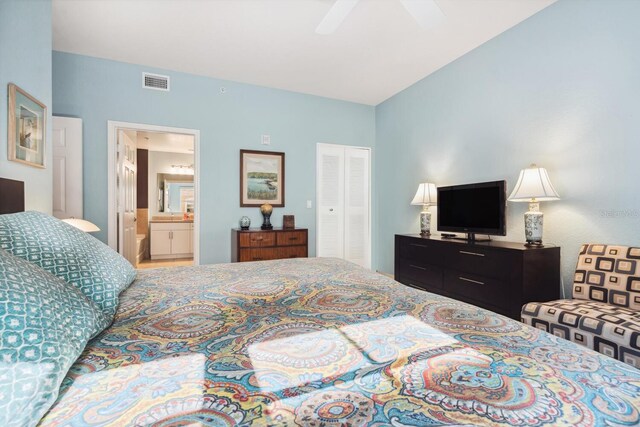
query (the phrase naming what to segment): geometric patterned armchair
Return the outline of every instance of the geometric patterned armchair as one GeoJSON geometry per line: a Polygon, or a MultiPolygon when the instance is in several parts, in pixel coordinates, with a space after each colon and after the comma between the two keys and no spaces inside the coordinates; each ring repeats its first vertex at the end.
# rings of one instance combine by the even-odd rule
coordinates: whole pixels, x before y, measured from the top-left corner
{"type": "Polygon", "coordinates": [[[581,344],[601,353],[634,366],[640,369],[640,248],[597,244],[588,244],[581,247],[575,274],[571,300],[566,299],[542,303],[528,303],[523,306],[521,316],[523,322],[562,338],[581,344]]]}

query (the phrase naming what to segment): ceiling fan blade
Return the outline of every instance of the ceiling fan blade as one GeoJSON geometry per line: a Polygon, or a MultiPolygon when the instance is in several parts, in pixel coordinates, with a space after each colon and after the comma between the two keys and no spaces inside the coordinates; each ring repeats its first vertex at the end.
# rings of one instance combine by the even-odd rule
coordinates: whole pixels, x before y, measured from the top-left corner
{"type": "Polygon", "coordinates": [[[400,0],[404,7],[409,12],[422,28],[426,29],[437,25],[445,19],[445,15],[434,0],[400,0]]]}
{"type": "Polygon", "coordinates": [[[359,1],[360,0],[336,0],[334,4],[315,30],[319,34],[332,34],[340,25],[359,1]]]}

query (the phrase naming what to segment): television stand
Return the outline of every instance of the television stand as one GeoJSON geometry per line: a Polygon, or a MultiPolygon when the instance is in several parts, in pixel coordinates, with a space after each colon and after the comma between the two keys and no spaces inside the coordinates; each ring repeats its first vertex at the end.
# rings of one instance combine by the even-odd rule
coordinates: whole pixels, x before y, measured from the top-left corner
{"type": "Polygon", "coordinates": [[[493,240],[490,238],[477,238],[475,237],[475,233],[467,233],[467,237],[459,237],[455,235],[451,234],[444,234],[443,232],[442,236],[444,239],[453,240],[459,240],[466,241],[470,243],[481,242],[489,242],[493,240]]]}
{"type": "Polygon", "coordinates": [[[487,243],[453,240],[434,235],[427,238],[416,235],[395,235],[395,280],[409,286],[470,303],[510,317],[519,321],[522,306],[529,302],[536,301],[541,302],[559,299],[560,290],[560,248],[551,245],[541,248],[525,247],[522,243],[497,240],[487,243]]]}

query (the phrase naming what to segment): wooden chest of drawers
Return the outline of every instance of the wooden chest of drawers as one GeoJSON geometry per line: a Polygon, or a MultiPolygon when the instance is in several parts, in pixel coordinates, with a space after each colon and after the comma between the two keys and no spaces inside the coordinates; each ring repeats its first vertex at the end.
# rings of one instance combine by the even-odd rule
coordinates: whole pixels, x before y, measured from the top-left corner
{"type": "Polygon", "coordinates": [[[231,261],[236,262],[257,261],[290,258],[308,257],[308,229],[284,229],[262,230],[258,229],[248,230],[232,229],[232,248],[231,261]]]}
{"type": "Polygon", "coordinates": [[[479,306],[519,320],[522,304],[533,301],[546,301],[558,299],[560,288],[560,247],[550,246],[539,248],[527,248],[523,244],[499,241],[483,243],[472,243],[455,240],[447,240],[437,236],[426,238],[414,235],[395,235],[395,280],[410,286],[447,296],[479,306]]]}

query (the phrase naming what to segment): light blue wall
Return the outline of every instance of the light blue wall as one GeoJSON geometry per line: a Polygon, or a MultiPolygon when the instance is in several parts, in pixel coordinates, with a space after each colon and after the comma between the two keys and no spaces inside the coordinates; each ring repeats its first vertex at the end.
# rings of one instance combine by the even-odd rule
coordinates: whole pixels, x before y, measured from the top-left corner
{"type": "MultiPolygon", "coordinates": [[[[546,167],[562,201],[541,203],[545,218],[545,241],[562,245],[564,287],[568,290],[581,242],[598,242],[640,245],[640,2],[623,0],[591,1],[561,0],[553,5],[376,107],[377,171],[379,205],[378,266],[384,271],[393,272],[393,234],[417,231],[419,207],[408,205],[419,183],[428,179],[440,185],[507,179],[510,191],[515,183],[520,169],[533,162],[546,167]]],[[[508,241],[524,241],[522,216],[527,203],[508,203],[508,241]]]]}
{"type": "Polygon", "coordinates": [[[272,143],[268,150],[286,152],[286,208],[275,208],[272,223],[281,225],[283,214],[295,214],[297,226],[310,228],[310,255],[315,254],[315,143],[322,142],[373,147],[375,140],[374,107],[261,87],[65,53],[53,52],[53,93],[55,114],[83,118],[84,158],[84,216],[103,230],[97,236],[106,241],[107,221],[107,121],[111,120],[199,129],[201,137],[201,263],[228,262],[230,258],[230,228],[237,227],[240,216],[250,216],[253,225],[260,225],[261,219],[258,208],[239,208],[239,149],[265,149],[260,143],[260,134],[270,134],[272,143]],[[169,93],[142,89],[141,84],[142,70],[171,76],[171,89],[169,93]],[[314,209],[306,209],[306,199],[314,202],[314,209]],[[226,87],[226,93],[222,94],[219,87],[226,87]]]}
{"type": "Polygon", "coordinates": [[[52,80],[52,69],[51,0],[0,0],[0,177],[25,181],[25,204],[27,209],[51,213],[52,209],[51,128],[52,80]],[[46,128],[45,169],[36,168],[7,160],[7,95],[7,85],[13,83],[49,107],[46,128]]]}

